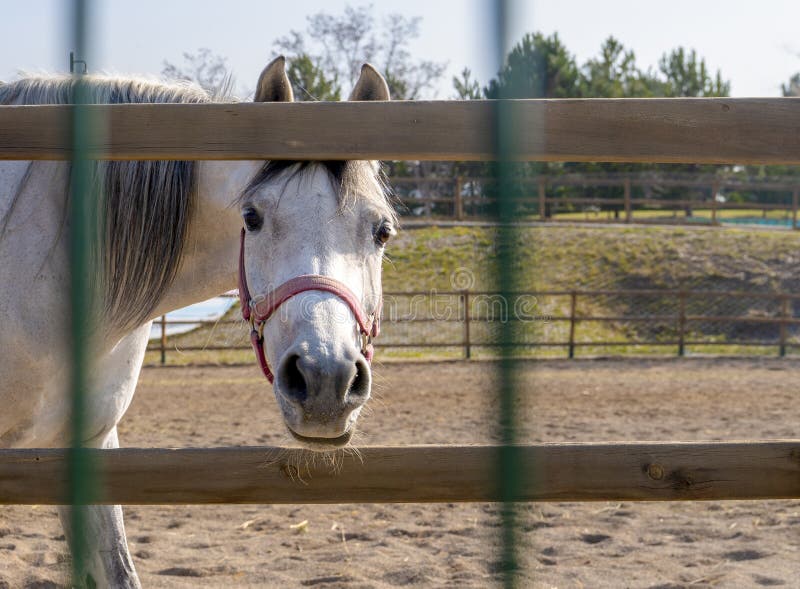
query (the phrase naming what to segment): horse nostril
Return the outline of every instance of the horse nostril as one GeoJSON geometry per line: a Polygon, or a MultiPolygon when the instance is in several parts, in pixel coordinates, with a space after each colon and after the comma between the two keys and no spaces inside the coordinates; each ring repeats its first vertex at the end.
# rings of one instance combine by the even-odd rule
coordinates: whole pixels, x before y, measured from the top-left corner
{"type": "Polygon", "coordinates": [[[356,397],[361,398],[362,403],[369,397],[371,384],[371,378],[369,366],[364,358],[359,358],[355,363],[356,373],[350,385],[348,393],[348,397],[356,397]]]}
{"type": "Polygon", "coordinates": [[[282,392],[290,399],[297,402],[302,403],[306,400],[308,392],[308,385],[299,365],[300,359],[299,355],[292,355],[285,360],[281,368],[282,392]]]}

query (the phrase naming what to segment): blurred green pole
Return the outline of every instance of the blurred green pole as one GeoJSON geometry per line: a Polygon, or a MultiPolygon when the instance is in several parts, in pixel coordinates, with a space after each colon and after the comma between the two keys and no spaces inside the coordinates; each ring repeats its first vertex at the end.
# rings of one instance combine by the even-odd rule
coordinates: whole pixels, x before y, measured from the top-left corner
{"type": "MultiPolygon", "coordinates": [[[[518,382],[514,345],[518,339],[518,326],[514,314],[513,293],[517,288],[518,265],[515,259],[515,247],[519,247],[514,224],[515,206],[512,182],[513,171],[514,127],[513,114],[509,103],[503,100],[496,102],[494,145],[496,160],[494,171],[498,193],[495,205],[494,215],[498,225],[495,264],[495,279],[506,306],[506,320],[501,323],[499,374],[500,437],[501,443],[498,459],[498,471],[500,487],[502,527],[502,551],[501,560],[504,587],[511,589],[519,585],[519,577],[517,519],[517,501],[520,495],[521,465],[517,448],[517,432],[514,400],[518,382]]],[[[502,67],[508,46],[509,24],[511,0],[495,0],[495,36],[498,65],[502,67]]],[[[501,84],[500,99],[509,98],[504,93],[505,85],[501,84]]]]}
{"type": "MultiPolygon", "coordinates": [[[[86,582],[86,568],[89,556],[86,544],[86,505],[90,502],[93,481],[92,472],[83,444],[86,428],[87,397],[93,300],[92,292],[95,281],[92,275],[91,248],[96,231],[95,216],[95,202],[92,186],[92,164],[89,151],[89,141],[92,135],[92,126],[86,109],[81,106],[90,102],[87,89],[82,79],[82,68],[76,68],[71,103],[73,104],[71,126],[72,156],[68,205],[68,242],[70,266],[70,337],[69,348],[71,357],[70,387],[72,396],[71,413],[71,447],[69,455],[67,499],[72,508],[70,525],[72,542],[73,570],[73,586],[83,587],[86,582]]],[[[72,39],[77,59],[87,59],[88,0],[72,0],[72,39]]]]}

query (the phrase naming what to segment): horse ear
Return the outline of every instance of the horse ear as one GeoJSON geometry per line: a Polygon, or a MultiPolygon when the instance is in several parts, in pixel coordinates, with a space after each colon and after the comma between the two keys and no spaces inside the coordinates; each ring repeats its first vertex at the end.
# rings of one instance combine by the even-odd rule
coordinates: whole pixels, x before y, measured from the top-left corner
{"type": "Polygon", "coordinates": [[[385,101],[390,100],[390,94],[388,85],[382,75],[369,63],[366,63],[362,66],[360,76],[349,98],[352,101],[385,101]]]}
{"type": "Polygon", "coordinates": [[[285,71],[285,56],[278,56],[267,65],[262,72],[259,77],[255,94],[254,102],[292,102],[294,99],[291,83],[285,71]]]}

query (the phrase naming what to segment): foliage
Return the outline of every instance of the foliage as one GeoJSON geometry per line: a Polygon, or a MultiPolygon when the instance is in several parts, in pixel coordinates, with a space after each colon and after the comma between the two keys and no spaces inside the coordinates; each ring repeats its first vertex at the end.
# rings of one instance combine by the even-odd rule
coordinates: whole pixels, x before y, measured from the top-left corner
{"type": "Polygon", "coordinates": [[[319,66],[315,64],[311,57],[306,54],[301,54],[294,57],[288,62],[287,73],[293,87],[295,100],[302,101],[337,101],[341,99],[341,87],[335,80],[327,78],[319,66]]]}
{"type": "Polygon", "coordinates": [[[491,80],[484,90],[485,98],[566,98],[579,96],[580,74],[573,56],[569,54],[556,33],[547,38],[540,33],[525,35],[519,43],[512,48],[496,78],[491,80]]]}
{"type": "Polygon", "coordinates": [[[588,60],[581,70],[579,96],[584,97],[604,97],[611,98],[634,97],[649,97],[655,95],[657,83],[649,72],[642,72],[636,65],[634,52],[625,49],[619,41],[612,36],[605,41],[601,47],[599,56],[588,60]]]}
{"type": "Polygon", "coordinates": [[[659,71],[663,76],[663,95],[669,97],[717,97],[728,96],[730,92],[730,83],[722,79],[721,72],[718,70],[713,78],[709,73],[704,59],[699,59],[694,49],[688,52],[684,48],[680,47],[661,57],[659,64],[659,71]]]}
{"type": "Polygon", "coordinates": [[[468,68],[464,68],[459,77],[453,77],[452,81],[455,92],[455,99],[462,100],[471,100],[480,99],[482,96],[479,82],[472,77],[472,71],[468,68]]]}
{"type": "MultiPolygon", "coordinates": [[[[581,67],[556,34],[547,37],[539,33],[525,35],[510,51],[497,75],[484,89],[485,98],[633,98],[695,96],[727,96],[731,87],[719,71],[711,75],[705,60],[699,57],[695,51],[679,47],[663,55],[656,70],[642,68],[637,65],[634,52],[625,48],[621,42],[612,36],[604,41],[597,56],[589,59],[581,67]]],[[[568,173],[596,174],[634,172],[657,170],[663,173],[688,172],[715,173],[717,166],[625,164],[609,163],[530,163],[517,165],[513,171],[518,180],[542,173],[550,175],[568,173]]],[[[558,194],[601,198],[617,196],[618,187],[560,187],[558,194]]],[[[513,194],[522,194],[530,190],[530,185],[518,181],[512,190],[513,194]]],[[[660,197],[680,197],[685,195],[674,189],[664,188],[660,197]]],[[[493,190],[490,186],[485,188],[487,196],[493,190]]],[[[460,88],[453,80],[457,92],[460,88]]],[[[492,172],[489,165],[485,172],[492,172]]]]}
{"type": "Polygon", "coordinates": [[[787,84],[781,84],[782,93],[784,97],[800,97],[800,71],[792,76],[787,84]]]}
{"type": "Polygon", "coordinates": [[[496,78],[492,79],[484,89],[485,98],[603,98],[728,96],[731,87],[718,70],[712,77],[706,63],[696,52],[679,47],[661,57],[657,71],[643,70],[637,66],[634,52],[626,49],[619,40],[611,36],[602,43],[598,57],[589,59],[581,68],[556,34],[546,37],[540,33],[525,35],[510,51],[496,78]]]}
{"type": "Polygon", "coordinates": [[[445,64],[427,60],[414,60],[409,49],[410,42],[419,36],[421,17],[408,17],[397,14],[389,15],[379,23],[374,18],[372,5],[354,7],[347,5],[341,15],[321,12],[308,17],[306,31],[292,30],[288,35],[275,42],[275,49],[285,54],[290,62],[300,59],[308,61],[316,73],[318,81],[324,86],[338,90],[345,85],[353,88],[359,76],[361,65],[366,61],[372,62],[385,76],[393,99],[418,99],[431,89],[444,72],[445,64]]]}

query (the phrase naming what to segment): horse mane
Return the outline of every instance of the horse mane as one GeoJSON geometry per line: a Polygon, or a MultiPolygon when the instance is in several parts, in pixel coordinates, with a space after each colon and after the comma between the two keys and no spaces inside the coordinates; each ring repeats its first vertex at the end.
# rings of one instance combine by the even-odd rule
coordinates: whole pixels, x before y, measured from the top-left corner
{"type": "MultiPolygon", "coordinates": [[[[94,164],[95,194],[99,195],[97,250],[94,254],[96,274],[100,274],[104,317],[124,326],[138,326],[150,316],[176,277],[182,258],[196,199],[196,161],[99,161],[94,164]]],[[[274,160],[266,162],[244,190],[242,198],[285,173],[293,175],[320,165],[329,173],[342,208],[358,199],[366,199],[390,219],[396,220],[387,184],[379,166],[367,161],[334,161],[318,162],[274,160]]],[[[228,96],[213,95],[196,85],[184,82],[165,82],[145,79],[89,75],[80,79],[88,90],[90,102],[99,104],[138,103],[190,103],[231,102],[236,100],[228,96]]],[[[69,104],[74,94],[75,78],[64,75],[26,77],[10,83],[0,83],[0,105],[43,104],[69,104]]],[[[47,162],[32,162],[13,198],[5,220],[0,223],[0,238],[33,167],[47,162]]]]}
{"type": "MultiPolygon", "coordinates": [[[[174,280],[181,262],[196,198],[196,163],[191,161],[166,161],[103,161],[94,163],[94,193],[99,195],[98,211],[97,250],[94,254],[96,272],[101,278],[105,317],[128,326],[138,325],[147,319],[174,280]]],[[[197,85],[185,83],[167,83],[138,78],[122,78],[91,75],[80,78],[88,91],[90,102],[100,104],[137,103],[207,103],[217,99],[197,85]]],[[[70,104],[76,80],[68,75],[27,77],[10,83],[0,84],[0,105],[41,104],[70,104]]],[[[31,162],[26,178],[30,174],[30,168],[43,162],[31,162]]],[[[16,198],[23,192],[20,185],[16,198]]]]}

